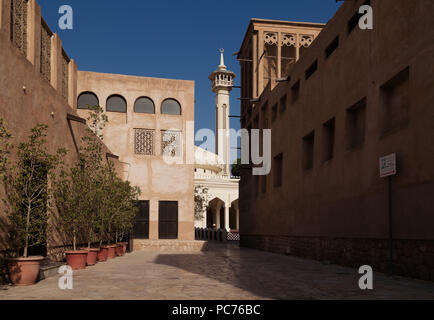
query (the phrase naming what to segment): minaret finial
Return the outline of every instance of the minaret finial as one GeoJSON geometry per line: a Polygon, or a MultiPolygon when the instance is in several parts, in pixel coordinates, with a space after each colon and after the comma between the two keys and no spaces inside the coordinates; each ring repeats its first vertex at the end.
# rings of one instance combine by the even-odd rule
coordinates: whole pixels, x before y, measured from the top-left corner
{"type": "Polygon", "coordinates": [[[219,67],[219,68],[223,68],[226,69],[226,67],[224,63],[224,49],[222,48],[218,51],[220,51],[221,57],[221,61],[219,67]]]}

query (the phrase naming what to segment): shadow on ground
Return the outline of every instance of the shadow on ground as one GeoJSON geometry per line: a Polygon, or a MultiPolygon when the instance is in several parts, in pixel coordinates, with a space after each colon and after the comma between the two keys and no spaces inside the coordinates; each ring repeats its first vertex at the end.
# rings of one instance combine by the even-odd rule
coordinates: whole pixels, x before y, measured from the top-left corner
{"type": "Polygon", "coordinates": [[[434,299],[434,284],[403,278],[389,277],[382,274],[376,274],[374,278],[375,291],[361,291],[358,285],[359,275],[356,269],[332,265],[327,265],[320,262],[258,251],[231,245],[222,245],[210,244],[209,250],[200,254],[159,254],[154,262],[161,265],[165,265],[173,267],[244,290],[259,297],[271,299],[434,299]]]}

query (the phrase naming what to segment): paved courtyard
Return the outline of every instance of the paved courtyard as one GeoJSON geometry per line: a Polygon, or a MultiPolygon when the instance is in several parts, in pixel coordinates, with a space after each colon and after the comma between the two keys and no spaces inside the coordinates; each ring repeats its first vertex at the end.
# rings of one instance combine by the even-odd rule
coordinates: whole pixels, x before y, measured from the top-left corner
{"type": "Polygon", "coordinates": [[[364,292],[358,288],[358,270],[332,265],[328,265],[317,262],[241,248],[233,245],[212,245],[209,251],[195,254],[134,252],[124,257],[109,261],[74,273],[73,290],[59,290],[58,285],[58,276],[50,278],[30,287],[4,287],[0,289],[0,299],[40,299],[44,300],[75,299],[176,299],[182,300],[214,299],[434,299],[434,283],[378,274],[374,276],[374,291],[364,292]]]}

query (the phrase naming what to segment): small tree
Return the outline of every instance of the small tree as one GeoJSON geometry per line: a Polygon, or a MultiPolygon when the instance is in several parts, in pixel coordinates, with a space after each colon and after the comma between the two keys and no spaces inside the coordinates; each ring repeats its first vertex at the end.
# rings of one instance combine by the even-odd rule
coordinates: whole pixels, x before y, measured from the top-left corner
{"type": "Polygon", "coordinates": [[[11,138],[11,134],[8,132],[4,119],[0,117],[0,178],[3,178],[5,174],[7,171],[8,162],[8,158],[10,151],[12,147],[9,143],[9,139],[11,138]]]}
{"type": "Polygon", "coordinates": [[[138,210],[138,208],[133,204],[136,203],[140,194],[140,188],[131,186],[130,181],[123,181],[116,177],[114,184],[112,185],[113,197],[111,198],[112,204],[112,209],[110,217],[109,230],[113,229],[115,236],[115,243],[124,238],[124,235],[132,231],[134,226],[135,220],[138,210]]]}
{"type": "Polygon", "coordinates": [[[233,177],[240,177],[241,175],[241,159],[239,158],[233,163],[231,172],[233,177]]]}
{"type": "Polygon", "coordinates": [[[108,121],[108,117],[105,113],[102,107],[101,107],[97,105],[95,106],[89,106],[89,110],[91,110],[91,111],[87,120],[88,120],[88,124],[90,128],[95,134],[96,136],[102,140],[103,140],[103,136],[102,132],[105,126],[108,121]]]}
{"type": "Polygon", "coordinates": [[[66,235],[73,239],[73,250],[77,251],[77,240],[83,233],[87,235],[89,231],[87,227],[92,227],[92,216],[89,210],[91,204],[88,193],[88,183],[87,178],[83,171],[79,160],[76,165],[71,167],[68,171],[63,168],[59,176],[59,177],[55,182],[55,189],[54,194],[55,200],[58,210],[61,226],[66,235]]]}
{"type": "Polygon", "coordinates": [[[50,154],[45,146],[48,126],[43,124],[39,124],[33,128],[27,142],[20,143],[18,147],[17,158],[17,162],[8,171],[5,176],[5,189],[7,197],[5,201],[9,206],[8,216],[11,223],[11,228],[10,237],[17,248],[24,248],[23,256],[28,258],[28,252],[29,246],[35,246],[45,243],[47,234],[48,208],[49,193],[48,178],[52,175],[56,168],[61,162],[63,157],[66,153],[66,149],[58,149],[55,154],[50,154]]]}
{"type": "Polygon", "coordinates": [[[194,197],[195,203],[195,220],[197,221],[201,221],[204,217],[204,212],[206,209],[208,204],[209,196],[208,192],[208,188],[201,186],[196,186],[195,189],[194,197]]]}

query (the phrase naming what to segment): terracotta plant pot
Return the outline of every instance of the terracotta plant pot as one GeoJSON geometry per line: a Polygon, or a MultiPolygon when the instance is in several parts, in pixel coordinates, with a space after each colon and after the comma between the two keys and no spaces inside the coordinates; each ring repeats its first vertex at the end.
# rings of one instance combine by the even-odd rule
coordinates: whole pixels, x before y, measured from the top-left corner
{"type": "Polygon", "coordinates": [[[107,246],[108,250],[108,254],[107,258],[110,259],[112,259],[116,257],[116,246],[114,245],[111,245],[107,246]]]}
{"type": "Polygon", "coordinates": [[[39,256],[23,258],[11,258],[7,259],[8,266],[10,278],[13,284],[17,286],[27,286],[35,284],[39,277],[40,265],[44,258],[39,256]]]}
{"type": "Polygon", "coordinates": [[[99,251],[100,253],[100,248],[84,248],[81,250],[89,252],[88,253],[86,263],[88,266],[92,266],[96,264],[97,262],[97,258],[99,251]]]}
{"type": "Polygon", "coordinates": [[[97,259],[99,262],[103,262],[107,261],[108,255],[108,248],[106,247],[101,247],[100,250],[97,255],[97,259]]]}
{"type": "Polygon", "coordinates": [[[88,251],[68,251],[64,253],[66,253],[66,257],[67,263],[73,270],[81,270],[86,268],[86,264],[88,253],[88,251]]]}
{"type": "Polygon", "coordinates": [[[116,249],[116,254],[119,258],[120,257],[124,255],[123,250],[123,245],[120,243],[119,242],[116,246],[115,251],[116,249]]]}
{"type": "Polygon", "coordinates": [[[125,255],[127,251],[128,242],[121,242],[120,244],[122,245],[122,249],[123,255],[125,255]]]}

